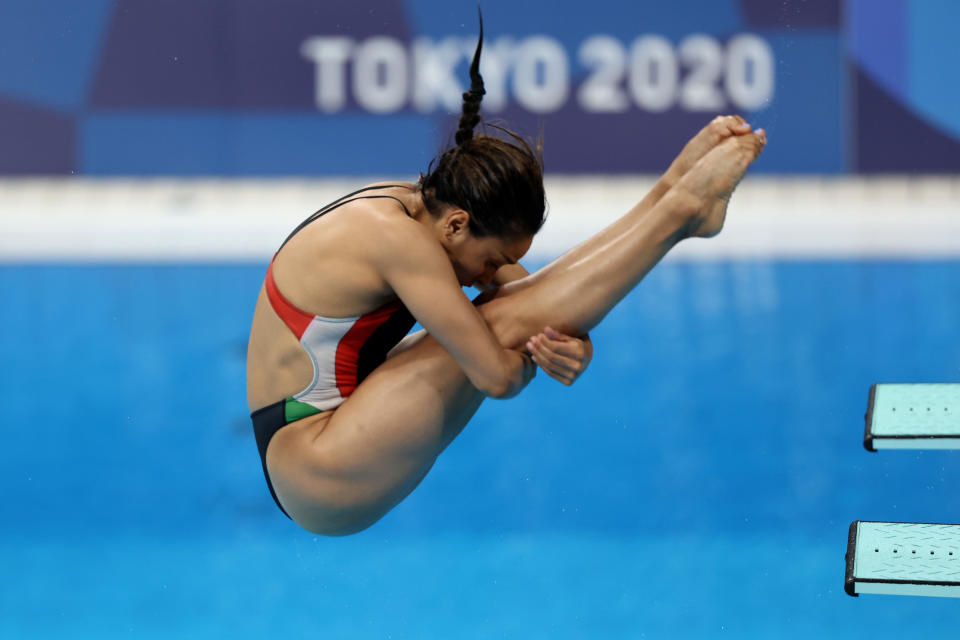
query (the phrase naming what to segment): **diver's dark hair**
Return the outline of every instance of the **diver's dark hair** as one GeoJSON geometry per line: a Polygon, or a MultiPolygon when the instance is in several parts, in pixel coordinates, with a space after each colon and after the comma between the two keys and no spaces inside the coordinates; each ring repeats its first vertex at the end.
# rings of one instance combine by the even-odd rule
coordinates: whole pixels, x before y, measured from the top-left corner
{"type": "Polygon", "coordinates": [[[474,136],[474,130],[480,122],[479,108],[485,91],[479,65],[483,41],[483,27],[481,14],[479,39],[469,71],[471,82],[470,89],[463,93],[462,111],[455,137],[456,144],[431,161],[426,174],[420,174],[419,184],[427,209],[434,215],[439,215],[445,204],[461,208],[470,214],[470,232],[476,236],[520,237],[533,235],[543,226],[546,207],[540,141],[535,148],[520,136],[502,127],[488,125],[507,136],[509,140],[485,134],[474,136]]]}

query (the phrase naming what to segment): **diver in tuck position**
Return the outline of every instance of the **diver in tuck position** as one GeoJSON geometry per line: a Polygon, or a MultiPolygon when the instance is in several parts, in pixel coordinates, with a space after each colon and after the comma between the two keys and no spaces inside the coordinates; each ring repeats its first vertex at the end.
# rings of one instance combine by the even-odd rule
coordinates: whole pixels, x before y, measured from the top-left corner
{"type": "Polygon", "coordinates": [[[254,313],[247,359],[247,396],[267,483],[279,507],[300,526],[317,534],[344,535],[360,531],[377,521],[415,488],[447,445],[459,434],[485,397],[510,398],[532,380],[537,365],[562,382],[571,383],[589,362],[593,350],[586,335],[677,243],[688,237],[710,237],[721,231],[732,190],[766,145],[766,135],[736,116],[718,116],[691,139],[651,191],[619,220],[531,275],[518,265],[544,221],[545,199],[539,150],[505,129],[496,128],[501,135],[473,135],[484,90],[479,68],[483,29],[470,70],[471,90],[466,92],[455,145],[436,157],[417,184],[374,184],[338,200],[306,219],[285,241],[270,264],[254,313]],[[476,284],[486,291],[472,304],[460,287],[476,284]],[[426,329],[404,338],[416,321],[426,329]]]}

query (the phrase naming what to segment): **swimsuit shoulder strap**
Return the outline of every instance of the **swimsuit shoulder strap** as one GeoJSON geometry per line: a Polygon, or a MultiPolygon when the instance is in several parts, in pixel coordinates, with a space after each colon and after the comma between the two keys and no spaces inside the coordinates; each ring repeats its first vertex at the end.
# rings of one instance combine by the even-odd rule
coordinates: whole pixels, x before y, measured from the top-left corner
{"type": "Polygon", "coordinates": [[[366,187],[355,191],[340,198],[326,205],[309,216],[294,229],[287,237],[278,249],[277,252],[296,234],[312,222],[329,212],[347,203],[362,199],[380,199],[385,198],[392,199],[399,203],[404,210],[408,217],[412,217],[410,212],[402,201],[394,196],[388,195],[358,195],[372,190],[403,187],[406,185],[389,184],[383,185],[366,187]]]}

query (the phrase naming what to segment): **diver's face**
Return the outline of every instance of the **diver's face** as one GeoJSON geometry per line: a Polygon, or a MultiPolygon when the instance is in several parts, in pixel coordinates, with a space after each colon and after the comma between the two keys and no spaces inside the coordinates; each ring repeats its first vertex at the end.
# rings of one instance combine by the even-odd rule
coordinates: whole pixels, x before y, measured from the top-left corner
{"type": "Polygon", "coordinates": [[[498,269],[504,265],[517,263],[528,251],[532,243],[532,236],[508,239],[495,236],[477,237],[471,234],[458,243],[455,250],[448,253],[461,286],[474,286],[482,290],[490,286],[498,269]]]}
{"type": "Polygon", "coordinates": [[[461,209],[450,207],[434,223],[438,238],[445,250],[461,286],[475,286],[481,289],[489,287],[498,269],[507,264],[514,264],[526,254],[532,243],[532,236],[475,236],[470,229],[470,214],[461,209]]]}

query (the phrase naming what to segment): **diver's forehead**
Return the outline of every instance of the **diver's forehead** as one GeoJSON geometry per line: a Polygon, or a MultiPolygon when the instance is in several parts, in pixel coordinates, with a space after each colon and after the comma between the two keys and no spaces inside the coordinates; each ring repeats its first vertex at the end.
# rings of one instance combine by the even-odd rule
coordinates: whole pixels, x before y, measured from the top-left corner
{"type": "Polygon", "coordinates": [[[508,263],[512,264],[518,262],[529,250],[532,244],[533,237],[523,237],[505,243],[502,252],[508,263]]]}

